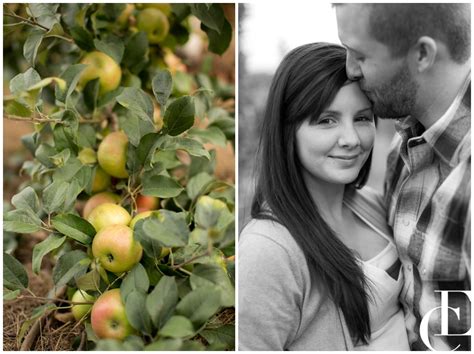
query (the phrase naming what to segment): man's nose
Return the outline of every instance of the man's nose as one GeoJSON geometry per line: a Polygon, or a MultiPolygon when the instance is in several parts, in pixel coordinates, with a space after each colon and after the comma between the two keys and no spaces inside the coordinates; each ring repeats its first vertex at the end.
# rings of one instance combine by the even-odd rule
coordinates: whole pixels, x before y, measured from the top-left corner
{"type": "Polygon", "coordinates": [[[348,78],[355,81],[361,79],[363,75],[362,74],[360,67],[357,61],[357,60],[354,59],[352,55],[348,54],[347,53],[346,62],[346,70],[348,78]]]}

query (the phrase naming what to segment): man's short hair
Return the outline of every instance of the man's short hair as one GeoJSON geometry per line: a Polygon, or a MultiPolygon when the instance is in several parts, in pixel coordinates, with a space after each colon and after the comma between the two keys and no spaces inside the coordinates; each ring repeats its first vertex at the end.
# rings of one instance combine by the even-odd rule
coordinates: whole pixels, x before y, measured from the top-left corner
{"type": "Polygon", "coordinates": [[[375,39],[389,47],[393,55],[397,57],[406,55],[410,47],[414,45],[421,36],[428,36],[440,41],[446,45],[453,60],[460,64],[470,58],[470,32],[470,4],[466,3],[452,4],[447,3],[389,4],[370,4],[369,31],[375,39]]]}

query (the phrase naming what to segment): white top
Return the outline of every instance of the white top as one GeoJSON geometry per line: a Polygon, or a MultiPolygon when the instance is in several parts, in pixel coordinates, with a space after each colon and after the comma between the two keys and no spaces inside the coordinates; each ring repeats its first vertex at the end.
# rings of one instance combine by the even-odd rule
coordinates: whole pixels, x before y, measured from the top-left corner
{"type": "Polygon", "coordinates": [[[391,238],[376,227],[368,220],[361,215],[353,206],[346,204],[361,220],[374,230],[382,237],[388,241],[387,245],[382,251],[372,258],[366,261],[360,260],[364,272],[371,288],[373,301],[369,301],[369,308],[371,328],[371,337],[368,345],[356,344],[353,350],[362,351],[380,351],[389,350],[410,351],[404,318],[404,314],[399,302],[399,295],[402,289],[404,279],[402,270],[400,265],[397,280],[388,274],[387,270],[398,261],[398,255],[396,247],[391,238]]]}

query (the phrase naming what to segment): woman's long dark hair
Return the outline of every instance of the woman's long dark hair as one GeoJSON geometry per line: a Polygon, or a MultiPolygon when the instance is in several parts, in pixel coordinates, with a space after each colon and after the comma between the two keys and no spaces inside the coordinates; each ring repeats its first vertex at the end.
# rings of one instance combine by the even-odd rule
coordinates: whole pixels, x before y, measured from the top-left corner
{"type": "MultiPolygon", "coordinates": [[[[366,343],[370,337],[370,325],[366,279],[352,252],[341,242],[321,215],[306,186],[301,173],[301,166],[296,151],[296,131],[305,118],[316,119],[325,108],[330,105],[338,91],[348,80],[345,69],[346,50],[341,46],[325,43],[314,43],[301,46],[293,50],[285,57],[274,75],[269,94],[260,136],[258,181],[251,211],[253,218],[274,220],[287,228],[304,253],[310,271],[322,278],[324,287],[342,311],[353,339],[366,343]]],[[[353,184],[358,188],[364,184],[367,178],[371,160],[369,157],[353,184]]]]}

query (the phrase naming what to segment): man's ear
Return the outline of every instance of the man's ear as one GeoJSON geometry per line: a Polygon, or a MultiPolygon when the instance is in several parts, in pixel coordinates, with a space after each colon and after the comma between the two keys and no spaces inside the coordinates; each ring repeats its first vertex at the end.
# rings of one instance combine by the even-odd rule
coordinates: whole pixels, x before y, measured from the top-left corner
{"type": "Polygon", "coordinates": [[[412,48],[416,67],[418,72],[422,72],[432,67],[435,61],[438,50],[437,42],[431,37],[425,36],[421,36],[418,40],[416,44],[412,48]]]}

